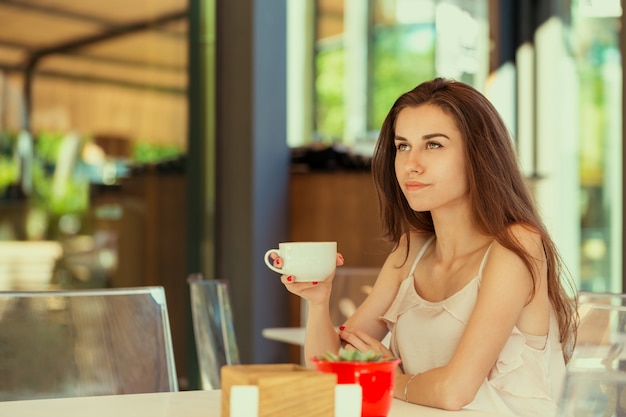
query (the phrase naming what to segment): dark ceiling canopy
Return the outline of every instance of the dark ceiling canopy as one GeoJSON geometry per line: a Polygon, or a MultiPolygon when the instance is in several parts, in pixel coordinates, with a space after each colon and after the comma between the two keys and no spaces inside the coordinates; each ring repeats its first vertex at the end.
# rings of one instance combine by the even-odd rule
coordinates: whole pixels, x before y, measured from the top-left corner
{"type": "Polygon", "coordinates": [[[180,94],[186,91],[188,11],[188,0],[162,0],[140,1],[118,0],[0,0],[0,71],[24,73],[28,85],[32,76],[42,76],[72,78],[83,81],[102,82],[180,94]]]}

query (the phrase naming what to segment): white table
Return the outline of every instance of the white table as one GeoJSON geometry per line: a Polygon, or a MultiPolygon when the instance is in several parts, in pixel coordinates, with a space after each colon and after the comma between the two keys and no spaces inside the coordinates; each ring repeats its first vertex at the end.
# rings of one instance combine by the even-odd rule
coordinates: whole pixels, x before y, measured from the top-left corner
{"type": "MultiPolygon", "coordinates": [[[[304,327],[278,327],[274,328],[267,328],[263,329],[262,334],[264,337],[268,339],[300,346],[304,346],[306,333],[304,327]]],[[[389,346],[391,334],[390,333],[381,341],[385,346],[389,346]]]]}
{"type": "Polygon", "coordinates": [[[265,338],[277,341],[291,344],[300,346],[304,346],[305,338],[305,327],[279,327],[277,328],[267,328],[263,329],[262,334],[265,338]]]}
{"type": "MultiPolygon", "coordinates": [[[[107,396],[0,402],[0,416],[15,417],[147,417],[221,417],[220,407],[221,391],[184,391],[171,393],[134,394],[107,396]]],[[[504,415],[467,410],[452,412],[406,403],[400,400],[394,399],[389,417],[506,417],[504,415]]]]}

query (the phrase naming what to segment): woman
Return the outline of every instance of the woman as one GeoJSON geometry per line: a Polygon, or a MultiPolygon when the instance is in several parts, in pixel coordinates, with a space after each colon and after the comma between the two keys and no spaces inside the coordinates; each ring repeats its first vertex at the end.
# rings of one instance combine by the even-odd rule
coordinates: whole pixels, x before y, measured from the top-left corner
{"type": "MultiPolygon", "coordinates": [[[[517,164],[512,142],[505,125],[491,103],[475,89],[463,83],[437,78],[404,94],[395,102],[383,124],[372,163],[372,170],[379,197],[382,215],[388,238],[395,243],[369,296],[337,333],[329,320],[329,301],[332,279],[317,283],[299,283],[289,276],[280,277],[288,289],[308,301],[305,357],[310,358],[338,348],[342,343],[360,351],[372,350],[402,359],[401,371],[397,373],[394,396],[407,401],[450,410],[470,408],[522,416],[548,416],[556,413],[567,360],[574,345],[577,315],[575,302],[563,286],[561,261],[556,248],[540,218],[517,164]],[[389,331],[393,332],[388,349],[380,342],[389,331]]],[[[339,254],[337,264],[344,264],[339,254]]]]}

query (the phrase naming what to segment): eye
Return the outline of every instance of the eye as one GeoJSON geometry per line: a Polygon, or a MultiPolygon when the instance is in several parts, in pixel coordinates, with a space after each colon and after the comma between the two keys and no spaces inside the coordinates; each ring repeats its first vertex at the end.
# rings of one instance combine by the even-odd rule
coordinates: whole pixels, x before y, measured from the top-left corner
{"type": "Polygon", "coordinates": [[[407,151],[411,149],[409,144],[405,143],[399,143],[397,144],[396,145],[396,149],[398,152],[402,152],[407,151]]]}
{"type": "Polygon", "coordinates": [[[437,149],[442,147],[442,146],[439,142],[433,141],[428,141],[426,144],[426,148],[429,149],[437,149]]]}

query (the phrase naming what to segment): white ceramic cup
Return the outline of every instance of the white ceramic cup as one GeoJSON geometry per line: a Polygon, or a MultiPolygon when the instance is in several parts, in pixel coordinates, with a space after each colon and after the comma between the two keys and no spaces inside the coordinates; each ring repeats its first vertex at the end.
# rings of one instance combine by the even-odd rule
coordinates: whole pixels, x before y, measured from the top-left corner
{"type": "Polygon", "coordinates": [[[327,278],[334,272],[336,266],[337,242],[284,242],[279,244],[279,249],[270,249],[265,253],[264,260],[269,269],[281,274],[294,276],[296,282],[307,282],[322,281],[327,278]],[[272,252],[277,254],[282,260],[282,268],[277,268],[273,266],[269,257],[272,252]]]}

